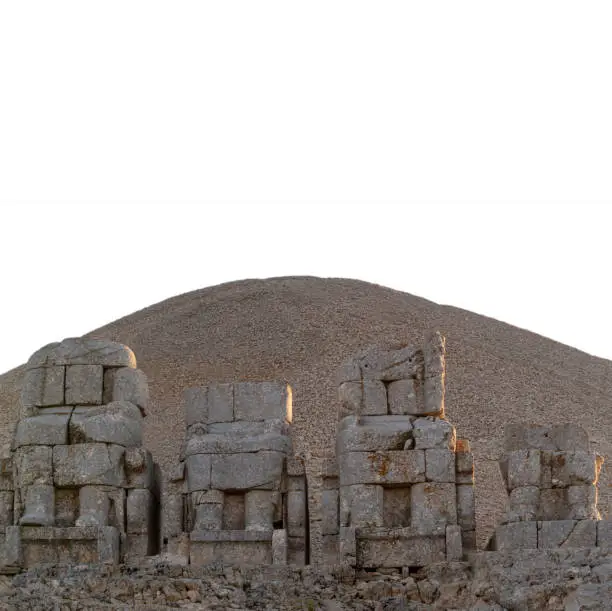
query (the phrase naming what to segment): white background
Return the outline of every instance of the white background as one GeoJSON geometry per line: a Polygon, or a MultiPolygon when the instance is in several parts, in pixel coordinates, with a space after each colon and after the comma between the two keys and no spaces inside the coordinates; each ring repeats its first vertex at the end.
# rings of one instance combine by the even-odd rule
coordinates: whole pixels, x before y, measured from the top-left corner
{"type": "Polygon", "coordinates": [[[606,202],[612,202],[612,5],[608,2],[392,2],[294,2],[138,2],[23,2],[0,3],[0,172],[1,226],[0,372],[19,363],[44,342],[81,333],[176,293],[239,278],[305,274],[361,278],[493,316],[610,358],[609,300],[610,216],[606,202]],[[443,271],[433,275],[424,261],[443,271]]]}

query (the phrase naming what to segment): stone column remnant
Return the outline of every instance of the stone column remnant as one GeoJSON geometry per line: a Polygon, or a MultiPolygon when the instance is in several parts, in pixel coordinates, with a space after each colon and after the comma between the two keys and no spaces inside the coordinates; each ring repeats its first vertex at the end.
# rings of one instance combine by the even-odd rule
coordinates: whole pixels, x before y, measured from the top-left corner
{"type": "Polygon", "coordinates": [[[602,522],[597,507],[597,482],[603,459],[591,450],[587,432],[582,428],[573,424],[547,425],[528,424],[524,425],[511,425],[506,429],[505,442],[505,454],[499,465],[509,495],[506,513],[502,524],[498,526],[490,545],[494,549],[499,550],[610,546],[612,542],[607,522],[602,522]]]}
{"type": "Polygon", "coordinates": [[[142,445],[142,427],[148,400],[148,387],[145,375],[137,369],[135,356],[127,346],[105,340],[70,338],[44,347],[32,355],[26,366],[20,405],[20,413],[10,454],[2,458],[0,478],[0,519],[5,540],[0,555],[4,566],[29,567],[41,562],[112,562],[154,554],[158,551],[158,519],[159,493],[152,456],[142,445]]]}
{"type": "Polygon", "coordinates": [[[473,460],[467,440],[456,440],[456,430],[444,417],[445,339],[435,332],[422,347],[404,346],[394,349],[373,348],[350,359],[341,368],[338,376],[340,408],[336,450],[339,476],[339,554],[341,562],[362,568],[419,566],[448,559],[461,559],[464,548],[474,547],[474,528],[473,460]]]}
{"type": "Polygon", "coordinates": [[[186,434],[179,467],[169,479],[164,510],[164,537],[167,542],[167,553],[176,560],[193,564],[205,564],[216,561],[240,564],[304,563],[307,559],[306,536],[307,527],[305,486],[303,465],[293,457],[289,426],[292,418],[291,388],[285,383],[271,381],[216,384],[186,389],[184,394],[186,434]]]}

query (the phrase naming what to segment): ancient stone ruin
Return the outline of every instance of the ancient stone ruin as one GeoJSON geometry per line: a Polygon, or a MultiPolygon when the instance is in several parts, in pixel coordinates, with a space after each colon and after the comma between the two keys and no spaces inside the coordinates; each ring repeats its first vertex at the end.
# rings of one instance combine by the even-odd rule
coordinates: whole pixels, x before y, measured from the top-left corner
{"type": "Polygon", "coordinates": [[[506,428],[505,454],[500,467],[509,495],[508,506],[503,523],[496,528],[491,547],[496,550],[546,549],[580,547],[610,546],[612,542],[611,522],[601,520],[597,506],[597,482],[603,459],[591,450],[587,433],[584,429],[573,425],[538,426],[534,425],[513,425],[506,428]]]}
{"type": "Polygon", "coordinates": [[[26,568],[42,563],[113,563],[158,553],[157,531],[159,500],[158,476],[151,455],[142,444],[142,424],[148,400],[148,386],[144,374],[136,368],[135,356],[128,347],[113,342],[85,339],[67,339],[61,343],[48,345],[37,352],[28,361],[21,398],[20,413],[10,454],[3,458],[1,519],[3,531],[2,561],[5,567],[26,568]]]}
{"type": "MultiPolygon", "coordinates": [[[[141,568],[156,559],[193,575],[218,564],[246,569],[285,567],[287,576],[308,565],[340,567],[341,575],[374,574],[408,576],[437,564],[462,561],[492,577],[497,554],[516,554],[516,563],[531,562],[534,552],[546,554],[538,560],[560,566],[571,556],[550,556],[571,549],[588,549],[604,568],[606,550],[612,548],[612,523],[601,519],[597,506],[597,482],[603,460],[592,450],[585,430],[566,424],[508,426],[500,468],[508,493],[508,508],[486,551],[476,551],[474,488],[474,461],[468,440],[458,439],[456,430],[445,418],[445,339],[436,332],[421,346],[373,347],[346,360],[338,372],[338,418],[335,456],[294,455],[291,434],[293,400],[291,387],[284,381],[240,381],[187,388],[184,392],[184,440],[175,470],[161,474],[143,443],[143,424],[148,402],[148,384],[130,348],[115,342],[89,339],[70,339],[39,349],[27,363],[13,444],[0,459],[0,573],[9,574],[46,565],[117,565],[125,562],[141,568]]],[[[425,587],[420,601],[434,595],[425,587]]]]}

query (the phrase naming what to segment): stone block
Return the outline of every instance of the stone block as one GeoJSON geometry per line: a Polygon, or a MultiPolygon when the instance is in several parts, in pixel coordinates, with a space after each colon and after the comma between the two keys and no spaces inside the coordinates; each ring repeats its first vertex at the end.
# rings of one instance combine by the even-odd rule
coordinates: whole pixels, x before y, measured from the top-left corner
{"type": "Polygon", "coordinates": [[[292,448],[291,438],[287,435],[270,434],[254,435],[237,434],[229,433],[223,435],[209,434],[194,434],[188,440],[184,448],[183,455],[187,456],[195,454],[231,454],[252,453],[262,451],[271,451],[289,454],[292,448]]]}
{"type": "Polygon", "coordinates": [[[538,547],[542,549],[553,548],[595,547],[597,539],[597,522],[594,520],[561,520],[557,521],[544,521],[538,522],[538,547]]]}
{"type": "Polygon", "coordinates": [[[291,388],[287,383],[272,381],[264,382],[243,382],[234,384],[234,420],[257,421],[272,419],[279,419],[292,422],[292,393],[291,388]]]}
{"type": "Polygon", "coordinates": [[[149,390],[146,375],[141,370],[129,367],[123,367],[121,368],[107,368],[104,373],[104,380],[103,403],[107,404],[118,401],[124,401],[129,402],[137,406],[144,415],[149,404],[149,390]]]}
{"type": "MultiPolygon", "coordinates": [[[[282,419],[269,419],[262,421],[240,421],[216,423],[209,423],[206,427],[206,433],[216,435],[248,436],[283,435],[290,435],[290,425],[282,419]]],[[[198,430],[198,427],[193,427],[188,430],[188,437],[192,430],[198,430]]]]}
{"type": "Polygon", "coordinates": [[[100,405],[102,402],[103,386],[103,367],[100,365],[71,365],[66,368],[65,387],[65,403],[69,405],[100,405]]]}
{"type": "Polygon", "coordinates": [[[188,388],[184,392],[185,414],[187,428],[197,422],[208,424],[219,423],[229,423],[234,421],[234,385],[229,383],[221,384],[222,383],[201,387],[188,388]]]}
{"type": "Polygon", "coordinates": [[[118,528],[107,526],[101,528],[97,543],[98,561],[101,564],[119,564],[120,556],[120,538],[118,528]]]}
{"type": "Polygon", "coordinates": [[[273,493],[269,490],[248,490],[245,495],[245,530],[251,530],[268,531],[273,529],[274,508],[273,503],[273,493]]]}
{"type": "Polygon", "coordinates": [[[364,415],[385,415],[388,413],[387,406],[387,392],[384,383],[378,380],[364,380],[353,382],[346,382],[340,385],[338,390],[340,403],[343,409],[341,413],[343,415],[353,414],[364,415]]]}
{"type": "Polygon", "coordinates": [[[127,492],[126,510],[127,534],[146,534],[152,532],[155,520],[155,515],[156,501],[153,495],[149,490],[143,489],[132,489],[127,492]]]}
{"type": "Polygon", "coordinates": [[[443,417],[444,413],[445,383],[444,385],[444,375],[440,375],[433,377],[427,377],[423,382],[423,389],[424,397],[422,414],[425,415],[443,417]]]}
{"type": "Polygon", "coordinates": [[[236,493],[224,493],[223,523],[222,526],[223,530],[245,530],[245,493],[241,492],[236,493]]]}
{"type": "Polygon", "coordinates": [[[285,454],[278,452],[262,451],[253,453],[243,454],[211,455],[211,487],[220,490],[246,490],[254,488],[266,489],[270,490],[279,488],[285,460],[285,454]]]}
{"type": "Polygon", "coordinates": [[[343,499],[343,503],[348,504],[350,517],[348,525],[356,527],[364,527],[383,526],[384,506],[384,496],[383,487],[379,485],[353,485],[340,488],[343,499]]]}
{"type": "MultiPolygon", "coordinates": [[[[50,446],[24,446],[17,449],[14,455],[14,461],[16,480],[15,484],[22,488],[35,484],[53,484],[53,464],[52,462],[53,450],[50,446]]],[[[66,447],[64,446],[55,446],[58,447],[66,447]]]]}
{"type": "Polygon", "coordinates": [[[396,349],[388,349],[378,346],[369,348],[356,357],[360,373],[360,379],[372,379],[387,382],[415,377],[422,369],[423,363],[422,351],[409,345],[396,349]]]}
{"type": "MultiPolygon", "coordinates": [[[[223,503],[194,503],[194,521],[193,530],[197,531],[206,530],[221,530],[223,523],[223,503]]],[[[193,493],[196,495],[200,493],[193,493]]]]}
{"type": "Polygon", "coordinates": [[[68,422],[71,415],[52,414],[48,415],[44,414],[20,420],[17,425],[14,440],[15,447],[34,445],[47,445],[49,446],[68,443],[68,422]]]}
{"type": "Polygon", "coordinates": [[[54,494],[54,487],[50,484],[36,484],[28,487],[22,493],[25,498],[25,510],[19,521],[19,525],[49,526],[54,524],[54,509],[55,505],[54,494]]]}
{"type": "Polygon", "coordinates": [[[410,486],[400,486],[398,487],[392,487],[384,488],[383,493],[384,500],[383,513],[383,525],[391,527],[405,527],[409,526],[411,522],[410,515],[410,486]]]}
{"type": "Polygon", "coordinates": [[[110,443],[128,447],[142,446],[142,424],[143,418],[141,412],[134,404],[127,402],[114,402],[107,405],[94,408],[75,408],[74,412],[70,421],[69,430],[70,439],[72,444],[91,443],[110,443]]]}
{"type": "Polygon", "coordinates": [[[32,369],[25,372],[21,395],[21,404],[26,407],[33,406],[41,407],[52,406],[64,405],[65,368],[61,366],[51,366],[32,369]]]}
{"type": "Polygon", "coordinates": [[[608,520],[600,520],[596,522],[596,535],[597,539],[596,544],[598,547],[602,547],[610,549],[612,548],[612,521],[608,520]]]}
{"type": "Polygon", "coordinates": [[[187,488],[189,492],[209,489],[211,486],[211,473],[212,455],[190,455],[185,461],[187,488]]]}
{"type": "Polygon", "coordinates": [[[537,519],[538,511],[540,500],[540,489],[536,486],[522,486],[524,487],[515,488],[510,492],[509,499],[509,509],[506,516],[507,522],[517,522],[537,519]]]}
{"type": "Polygon", "coordinates": [[[475,530],[464,530],[462,533],[463,549],[467,551],[477,551],[476,534],[475,530]]]}
{"type": "Polygon", "coordinates": [[[162,505],[162,527],[163,535],[169,538],[177,536],[183,532],[185,527],[183,518],[184,506],[183,495],[179,493],[171,493],[165,495],[162,505]]]}
{"type": "Polygon", "coordinates": [[[287,565],[288,549],[288,539],[286,530],[278,529],[272,533],[272,564],[277,565],[287,565]]]}
{"type": "Polygon", "coordinates": [[[5,570],[13,568],[18,569],[23,566],[23,554],[20,529],[20,526],[7,526],[6,529],[4,544],[0,546],[0,567],[5,570]]]}
{"type": "Polygon", "coordinates": [[[339,530],[339,490],[337,489],[324,489],[322,492],[322,529],[323,535],[327,535],[338,534],[339,530]]]}
{"type": "Polygon", "coordinates": [[[127,447],[125,453],[126,486],[128,488],[142,488],[154,491],[156,487],[154,462],[151,453],[140,445],[139,447],[127,447]]]}
{"type": "Polygon", "coordinates": [[[40,368],[45,366],[49,364],[49,357],[55,348],[61,344],[58,342],[53,342],[46,345],[39,349],[31,355],[26,364],[26,371],[33,368],[40,368]]]}
{"type": "Polygon", "coordinates": [[[581,486],[569,486],[566,491],[568,506],[569,504],[567,519],[585,520],[583,519],[594,520],[599,520],[599,513],[597,507],[597,488],[593,485],[583,485],[581,486]]]}
{"type": "Polygon", "coordinates": [[[445,347],[446,339],[437,331],[428,336],[423,348],[424,370],[424,377],[429,378],[438,376],[444,374],[445,370],[445,347]]]}
{"type": "Polygon", "coordinates": [[[462,560],[463,556],[463,552],[462,531],[460,525],[449,525],[446,529],[446,558],[447,562],[458,562],[462,560]]]}
{"type": "Polygon", "coordinates": [[[540,452],[537,450],[517,450],[508,453],[508,489],[513,490],[514,488],[530,486],[539,486],[540,480],[540,452]]]}
{"type": "Polygon", "coordinates": [[[533,521],[524,521],[522,522],[516,522],[498,526],[494,534],[493,547],[494,551],[510,551],[530,549],[537,549],[538,545],[538,535],[537,522],[533,521]]]}
{"type": "Polygon", "coordinates": [[[390,414],[399,415],[421,415],[420,403],[417,399],[415,387],[414,379],[410,378],[409,379],[397,380],[389,383],[387,389],[387,396],[389,411],[390,414]]]}
{"type": "Polygon", "coordinates": [[[53,476],[55,485],[61,487],[68,487],[90,485],[98,485],[121,486],[125,485],[124,460],[125,447],[113,444],[93,443],[87,443],[65,446],[53,446],[53,476]]]}
{"type": "Polygon", "coordinates": [[[449,483],[455,483],[455,453],[449,450],[441,449],[427,449],[425,451],[426,481],[449,483]]]}
{"type": "Polygon", "coordinates": [[[59,527],[69,527],[74,526],[79,514],[79,488],[57,488],[55,491],[55,525],[59,527]]]}
{"type": "Polygon", "coordinates": [[[411,450],[407,451],[361,452],[352,452],[340,455],[339,460],[341,485],[370,484],[385,484],[389,485],[421,482],[425,480],[425,459],[424,452],[420,450],[411,450]]]}
{"type": "Polygon", "coordinates": [[[540,451],[540,482],[539,486],[543,489],[549,489],[553,487],[552,482],[552,460],[553,452],[549,451],[540,451]]]}
{"type": "Polygon", "coordinates": [[[470,480],[473,479],[474,471],[474,461],[473,454],[469,451],[456,451],[456,472],[459,474],[466,474],[470,476],[470,480]]]}
{"type": "Polygon", "coordinates": [[[74,526],[81,527],[85,527],[96,526],[100,527],[109,525],[109,512],[110,508],[109,489],[103,486],[84,486],[79,489],[79,516],[74,526]]]}
{"type": "Polygon", "coordinates": [[[125,537],[125,562],[133,562],[144,558],[155,553],[153,550],[154,546],[154,543],[151,536],[147,534],[132,534],[128,533],[125,537]]]}
{"type": "Polygon", "coordinates": [[[13,491],[0,491],[0,529],[3,533],[6,527],[13,524],[13,515],[14,493],[13,491]]]}
{"type": "Polygon", "coordinates": [[[289,490],[287,493],[287,523],[288,533],[290,537],[297,536],[301,534],[306,524],[306,494],[304,490],[289,490]]]}
{"type": "Polygon", "coordinates": [[[537,516],[537,519],[546,521],[563,520],[567,518],[568,506],[566,496],[566,489],[562,488],[552,488],[548,489],[540,489],[540,497],[537,516]]]}
{"type": "Polygon", "coordinates": [[[475,495],[474,486],[470,484],[456,486],[457,504],[457,521],[463,530],[475,530],[476,526],[475,517],[475,495]]]}
{"type": "Polygon", "coordinates": [[[421,535],[445,535],[447,525],[457,524],[456,485],[448,483],[433,483],[427,482],[413,485],[411,489],[411,517],[412,525],[421,535]]]}
{"type": "Polygon", "coordinates": [[[455,452],[456,440],[456,432],[454,427],[447,421],[442,419],[430,417],[416,418],[413,424],[414,427],[413,434],[416,449],[447,449],[455,452]]]}
{"type": "Polygon", "coordinates": [[[402,536],[398,534],[393,534],[377,537],[368,533],[367,535],[359,534],[357,538],[357,566],[364,568],[380,568],[420,567],[446,560],[446,536],[421,536],[417,535],[407,536],[402,536]]]}
{"type": "Polygon", "coordinates": [[[347,563],[353,566],[356,562],[357,547],[356,540],[356,527],[340,527],[338,542],[339,550],[339,559],[341,563],[347,563]]]}
{"type": "Polygon", "coordinates": [[[578,485],[592,484],[596,483],[598,474],[597,465],[597,458],[595,453],[575,451],[577,452],[557,452],[552,455],[552,483],[553,487],[564,487],[578,485]]]}
{"type": "Polygon", "coordinates": [[[534,449],[553,452],[560,451],[589,451],[589,441],[587,431],[581,427],[571,424],[554,425],[518,424],[516,425],[506,425],[505,430],[505,450],[510,451],[524,449],[534,449]]]}
{"type": "MultiPolygon", "coordinates": [[[[67,338],[50,350],[42,349],[39,353],[47,352],[37,362],[46,365],[101,365],[107,367],[136,367],[136,359],[133,352],[126,346],[112,341],[84,338],[67,338]]],[[[35,357],[37,352],[31,359],[35,357]]]]}
{"type": "Polygon", "coordinates": [[[337,438],[337,454],[348,452],[373,452],[381,450],[402,450],[410,437],[413,427],[409,418],[388,421],[386,416],[370,418],[361,425],[345,426],[339,427],[337,438]]]}

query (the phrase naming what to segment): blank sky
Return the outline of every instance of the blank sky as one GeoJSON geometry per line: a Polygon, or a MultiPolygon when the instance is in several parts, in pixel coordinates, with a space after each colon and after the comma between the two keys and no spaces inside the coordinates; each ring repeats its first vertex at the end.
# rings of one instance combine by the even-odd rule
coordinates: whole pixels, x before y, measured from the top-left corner
{"type": "Polygon", "coordinates": [[[108,203],[72,204],[16,204],[0,208],[0,220],[3,231],[0,254],[3,265],[0,372],[17,365],[44,343],[80,334],[173,295],[231,280],[289,275],[359,278],[500,319],[607,358],[612,358],[609,312],[610,254],[609,231],[612,209],[604,204],[492,204],[302,203],[284,204],[132,204],[108,203]]]}

